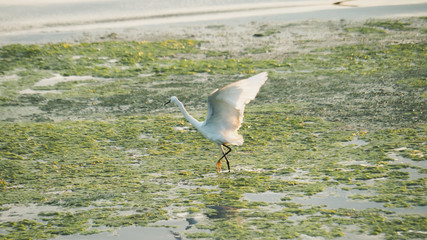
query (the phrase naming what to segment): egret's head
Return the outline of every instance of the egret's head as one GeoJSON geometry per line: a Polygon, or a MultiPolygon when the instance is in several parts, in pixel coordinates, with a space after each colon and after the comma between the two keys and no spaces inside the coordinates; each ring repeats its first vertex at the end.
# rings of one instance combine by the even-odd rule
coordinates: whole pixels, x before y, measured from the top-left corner
{"type": "Polygon", "coordinates": [[[174,102],[178,100],[177,97],[173,96],[163,105],[166,105],[172,102],[174,102]]]}

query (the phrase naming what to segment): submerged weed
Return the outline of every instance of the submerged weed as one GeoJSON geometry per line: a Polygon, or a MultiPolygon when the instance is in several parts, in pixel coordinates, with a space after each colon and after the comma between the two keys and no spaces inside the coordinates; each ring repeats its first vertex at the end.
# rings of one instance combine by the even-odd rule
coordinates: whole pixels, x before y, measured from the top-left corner
{"type": "Polygon", "coordinates": [[[378,27],[379,27],[390,30],[405,31],[411,30],[414,28],[408,27],[412,24],[406,22],[404,23],[398,20],[390,20],[388,21],[370,21],[366,23],[367,26],[378,27]]]}

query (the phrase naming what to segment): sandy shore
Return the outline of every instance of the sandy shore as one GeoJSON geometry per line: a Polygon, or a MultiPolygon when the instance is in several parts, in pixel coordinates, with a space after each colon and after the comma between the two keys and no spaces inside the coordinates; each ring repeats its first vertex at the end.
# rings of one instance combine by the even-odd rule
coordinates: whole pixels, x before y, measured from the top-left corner
{"type": "MultiPolygon", "coordinates": [[[[118,5],[102,0],[80,1],[67,1],[57,4],[51,0],[27,1],[23,0],[10,3],[0,3],[0,12],[6,13],[0,19],[0,46],[15,43],[30,44],[34,43],[86,41],[98,40],[109,33],[114,32],[124,39],[133,40],[137,37],[139,39],[150,39],[154,36],[175,36],[190,32],[194,27],[219,24],[229,26],[236,26],[240,24],[248,24],[252,22],[267,22],[280,23],[313,19],[326,20],[356,20],[370,18],[383,18],[421,16],[427,15],[427,2],[420,0],[365,1],[361,0],[339,2],[330,0],[324,1],[309,0],[305,1],[280,1],[263,3],[247,1],[238,1],[225,4],[219,1],[217,5],[213,6],[200,1],[192,4],[185,2],[173,8],[165,1],[160,5],[152,4],[140,5],[139,1],[129,0],[118,5]]],[[[197,30],[190,34],[197,35],[197,30]]]]}

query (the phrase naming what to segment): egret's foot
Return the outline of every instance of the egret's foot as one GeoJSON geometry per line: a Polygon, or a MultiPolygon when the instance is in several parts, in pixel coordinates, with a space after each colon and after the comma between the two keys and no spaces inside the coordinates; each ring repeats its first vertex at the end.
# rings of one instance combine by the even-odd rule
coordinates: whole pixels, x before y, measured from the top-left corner
{"type": "Polygon", "coordinates": [[[231,172],[230,167],[229,161],[228,161],[227,157],[225,157],[228,169],[228,172],[231,172]]]}
{"type": "Polygon", "coordinates": [[[221,165],[221,160],[218,160],[217,165],[217,171],[219,174],[222,170],[221,165]]]}

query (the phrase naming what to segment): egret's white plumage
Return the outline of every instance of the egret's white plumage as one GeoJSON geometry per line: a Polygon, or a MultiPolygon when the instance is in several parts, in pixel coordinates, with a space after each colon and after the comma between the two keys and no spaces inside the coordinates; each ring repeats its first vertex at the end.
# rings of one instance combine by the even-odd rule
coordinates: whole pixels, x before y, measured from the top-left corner
{"type": "Polygon", "coordinates": [[[240,80],[230,84],[220,89],[215,89],[208,97],[208,111],[205,121],[201,122],[192,117],[186,110],[181,102],[175,96],[171,97],[169,102],[175,103],[180,109],[186,119],[202,133],[205,137],[213,142],[217,143],[224,155],[217,161],[217,169],[220,170],[221,166],[221,159],[226,158],[229,169],[229,165],[227,155],[231,150],[226,144],[239,145],[243,145],[243,137],[238,133],[238,129],[240,128],[243,121],[243,116],[245,105],[255,98],[261,87],[267,79],[267,75],[266,71],[246,79],[240,80]],[[222,146],[227,148],[228,152],[224,153],[222,146]]]}

